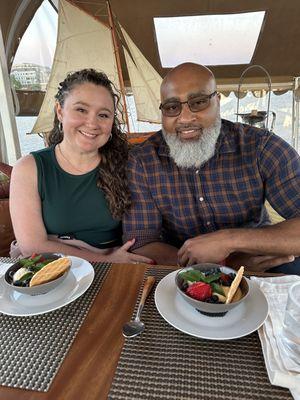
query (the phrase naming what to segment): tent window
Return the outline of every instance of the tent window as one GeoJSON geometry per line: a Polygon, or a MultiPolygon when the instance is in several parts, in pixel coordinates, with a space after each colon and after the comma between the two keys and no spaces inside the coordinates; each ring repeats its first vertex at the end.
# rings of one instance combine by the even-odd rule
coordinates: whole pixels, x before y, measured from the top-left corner
{"type": "MultiPolygon", "coordinates": [[[[270,128],[273,117],[272,112],[276,113],[276,118],[274,128],[274,133],[280,136],[290,144],[293,145],[292,120],[293,122],[293,93],[291,90],[281,95],[277,95],[272,91],[271,96],[269,122],[268,127],[270,128]]],[[[240,100],[240,106],[239,113],[251,113],[252,110],[265,111],[267,110],[268,95],[261,97],[256,97],[249,91],[244,98],[240,100]]],[[[237,99],[234,93],[232,91],[228,97],[221,95],[221,117],[234,122],[236,121],[236,115],[237,99]]],[[[239,118],[239,122],[243,122],[241,118],[239,118]]]]}
{"type": "Polygon", "coordinates": [[[35,14],[23,36],[15,56],[10,75],[12,84],[17,92],[18,98],[17,113],[16,120],[22,155],[26,155],[32,151],[37,150],[44,147],[44,141],[37,135],[29,135],[36,120],[36,113],[39,107],[38,105],[42,100],[50,74],[52,64],[56,45],[57,27],[58,18],[56,12],[47,0],[44,0],[35,14]]]}
{"type": "Polygon", "coordinates": [[[265,11],[244,13],[217,15],[209,15],[178,17],[164,17],[154,18],[154,23],[160,58],[162,67],[169,68],[188,61],[212,66],[223,65],[246,64],[250,63],[254,53],[262,26],[265,14],[265,11]]]}
{"type": "Polygon", "coordinates": [[[16,53],[11,71],[11,79],[15,89],[22,90],[40,90],[45,91],[49,77],[53,60],[56,45],[57,25],[57,14],[48,1],[45,0],[39,8],[24,34],[16,53]]]}

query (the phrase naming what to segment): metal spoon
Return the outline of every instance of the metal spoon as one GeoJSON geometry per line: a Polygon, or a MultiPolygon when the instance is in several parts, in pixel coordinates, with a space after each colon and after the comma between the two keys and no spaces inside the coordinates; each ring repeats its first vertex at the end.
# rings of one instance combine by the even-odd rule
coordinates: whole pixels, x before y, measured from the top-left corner
{"type": "Polygon", "coordinates": [[[152,276],[148,276],[145,282],[145,284],[142,293],[136,316],[134,320],[127,323],[123,326],[123,334],[126,338],[130,338],[134,337],[143,332],[143,331],[145,327],[144,323],[140,320],[140,316],[144,306],[146,300],[155,282],[155,278],[152,276]]]}

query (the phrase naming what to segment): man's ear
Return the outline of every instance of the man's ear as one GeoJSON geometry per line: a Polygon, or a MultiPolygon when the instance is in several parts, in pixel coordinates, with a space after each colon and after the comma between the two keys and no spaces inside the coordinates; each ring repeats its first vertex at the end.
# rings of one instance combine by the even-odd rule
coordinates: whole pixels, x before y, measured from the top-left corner
{"type": "Polygon", "coordinates": [[[56,102],[55,105],[55,110],[57,117],[60,122],[62,122],[62,108],[59,102],[56,102]]]}

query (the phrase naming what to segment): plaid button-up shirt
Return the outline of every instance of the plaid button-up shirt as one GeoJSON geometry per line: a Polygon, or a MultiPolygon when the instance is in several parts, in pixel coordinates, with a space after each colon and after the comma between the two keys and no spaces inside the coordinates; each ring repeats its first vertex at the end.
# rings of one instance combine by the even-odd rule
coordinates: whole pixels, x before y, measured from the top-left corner
{"type": "Polygon", "coordinates": [[[217,142],[215,155],[200,168],[179,168],[169,156],[168,148],[160,130],[141,145],[134,148],[130,155],[128,172],[130,189],[132,194],[132,204],[123,221],[124,241],[136,238],[134,249],[151,242],[163,241],[180,247],[187,238],[221,229],[244,227],[257,227],[270,222],[264,204],[266,198],[279,214],[287,219],[300,215],[300,159],[298,154],[292,147],[279,137],[268,131],[238,123],[222,120],[221,132],[217,142]]]}

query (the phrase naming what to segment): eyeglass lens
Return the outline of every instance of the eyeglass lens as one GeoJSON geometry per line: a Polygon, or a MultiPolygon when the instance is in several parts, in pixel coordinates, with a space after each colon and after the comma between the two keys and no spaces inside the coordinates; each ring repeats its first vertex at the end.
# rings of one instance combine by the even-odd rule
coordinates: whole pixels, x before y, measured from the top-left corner
{"type": "Polygon", "coordinates": [[[191,112],[197,112],[201,111],[205,109],[209,106],[211,96],[199,96],[197,97],[192,98],[185,102],[175,101],[171,101],[161,105],[161,109],[163,114],[166,116],[177,116],[181,113],[182,109],[182,104],[188,103],[187,104],[191,112]]]}

